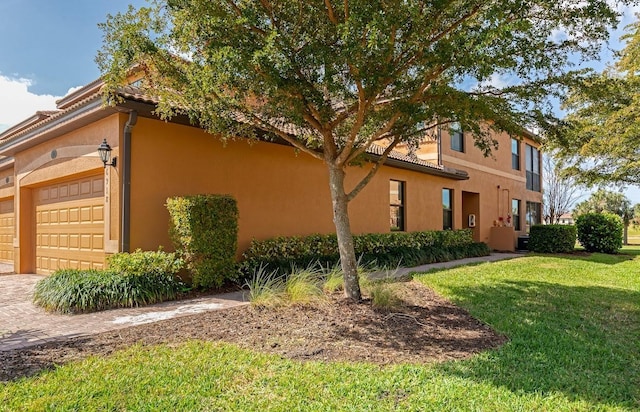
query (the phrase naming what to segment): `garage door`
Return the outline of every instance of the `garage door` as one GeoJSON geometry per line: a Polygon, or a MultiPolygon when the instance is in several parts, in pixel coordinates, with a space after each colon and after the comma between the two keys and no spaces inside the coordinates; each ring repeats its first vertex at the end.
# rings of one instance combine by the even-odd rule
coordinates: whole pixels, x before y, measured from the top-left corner
{"type": "Polygon", "coordinates": [[[13,263],[14,259],[14,249],[13,245],[15,221],[14,220],[14,203],[13,198],[0,201],[0,262],[5,263],[13,263]]]}
{"type": "Polygon", "coordinates": [[[104,267],[105,260],[104,247],[104,181],[102,176],[94,176],[48,186],[36,189],[34,195],[36,219],[36,272],[40,274],[48,274],[58,269],[68,268],[87,269],[93,268],[100,269],[104,267]]]}

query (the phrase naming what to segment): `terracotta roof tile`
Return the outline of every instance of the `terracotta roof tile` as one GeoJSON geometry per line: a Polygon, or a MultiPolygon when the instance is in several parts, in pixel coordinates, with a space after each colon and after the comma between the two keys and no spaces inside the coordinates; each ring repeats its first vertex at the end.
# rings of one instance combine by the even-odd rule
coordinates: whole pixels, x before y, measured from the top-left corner
{"type": "MultiPolygon", "coordinates": [[[[37,112],[33,119],[27,119],[23,128],[19,129],[15,126],[0,135],[0,143],[4,143],[15,139],[84,105],[102,95],[102,88],[103,84],[99,81],[95,81],[57,102],[63,110],[37,112]],[[34,122],[35,116],[39,117],[34,122]]],[[[398,151],[392,150],[387,159],[415,166],[421,169],[437,171],[443,174],[464,178],[468,176],[466,172],[445,167],[422,160],[416,157],[407,155],[398,151]]],[[[158,100],[144,94],[139,88],[129,85],[118,89],[118,94],[123,98],[149,104],[157,104],[158,100]]],[[[296,136],[307,134],[317,134],[315,130],[304,128],[287,122],[283,119],[272,119],[268,123],[286,133],[296,136]]],[[[370,155],[377,156],[382,156],[385,148],[379,145],[375,144],[369,147],[366,152],[370,155]]],[[[242,115],[238,115],[237,120],[242,122],[242,115]]]]}

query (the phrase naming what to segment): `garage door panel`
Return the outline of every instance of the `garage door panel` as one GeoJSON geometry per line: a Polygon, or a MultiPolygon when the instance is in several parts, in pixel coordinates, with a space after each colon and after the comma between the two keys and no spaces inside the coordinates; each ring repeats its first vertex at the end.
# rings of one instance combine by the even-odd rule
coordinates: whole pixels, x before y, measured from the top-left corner
{"type": "Polygon", "coordinates": [[[36,272],[46,274],[62,268],[99,269],[104,268],[104,216],[103,193],[104,183],[101,176],[97,176],[38,189],[40,193],[36,197],[36,272]]]}
{"type": "Polygon", "coordinates": [[[13,198],[0,201],[0,261],[8,263],[13,263],[14,259],[14,251],[13,242],[15,230],[14,207],[14,200],[13,198]]]}

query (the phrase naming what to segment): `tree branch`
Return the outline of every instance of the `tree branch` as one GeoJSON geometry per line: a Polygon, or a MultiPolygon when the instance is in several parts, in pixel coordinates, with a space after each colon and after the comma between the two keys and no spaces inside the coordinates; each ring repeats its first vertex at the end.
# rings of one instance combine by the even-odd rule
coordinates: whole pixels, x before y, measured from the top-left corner
{"type": "Polygon", "coordinates": [[[430,40],[429,45],[433,44],[441,39],[450,33],[458,27],[463,23],[478,13],[482,7],[485,2],[481,2],[471,9],[468,13],[462,16],[447,28],[442,31],[430,40]]]}
{"type": "MultiPolygon", "coordinates": [[[[240,8],[235,2],[231,0],[227,0],[227,4],[231,7],[238,16],[241,17],[243,16],[242,10],[240,8]]],[[[258,27],[256,26],[250,25],[249,28],[253,31],[265,37],[266,33],[266,32],[258,27]]]]}
{"type": "Polygon", "coordinates": [[[325,0],[325,4],[327,8],[329,19],[331,22],[337,25],[338,23],[338,21],[335,15],[333,7],[331,3],[331,0],[325,0]]]}
{"type": "Polygon", "coordinates": [[[315,158],[319,160],[324,160],[323,156],[319,153],[315,151],[310,149],[300,142],[295,138],[291,136],[287,133],[272,125],[266,122],[261,119],[253,113],[249,113],[252,120],[252,124],[257,127],[268,132],[272,132],[286,141],[299,150],[310,155],[315,158]]]}
{"type": "Polygon", "coordinates": [[[360,192],[371,180],[375,175],[379,169],[381,165],[385,162],[391,152],[397,145],[401,141],[396,137],[389,145],[367,174],[347,195],[347,201],[350,201],[357,196],[360,192]]]}
{"type": "Polygon", "coordinates": [[[347,164],[352,161],[366,151],[371,144],[379,139],[390,131],[397,121],[401,116],[400,112],[396,112],[389,120],[384,127],[380,129],[375,133],[368,139],[362,145],[352,152],[349,155],[344,163],[347,164]]]}

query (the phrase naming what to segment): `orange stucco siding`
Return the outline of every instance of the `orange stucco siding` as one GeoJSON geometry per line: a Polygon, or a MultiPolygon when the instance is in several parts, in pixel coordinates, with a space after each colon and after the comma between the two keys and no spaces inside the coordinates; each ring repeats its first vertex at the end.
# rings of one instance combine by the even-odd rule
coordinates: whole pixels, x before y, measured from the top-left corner
{"type": "MultiPolygon", "coordinates": [[[[334,232],[327,168],[322,162],[287,146],[238,138],[224,144],[216,137],[196,128],[140,116],[132,130],[131,151],[131,187],[130,249],[173,249],[168,234],[169,216],[165,206],[167,197],[203,193],[231,194],[239,203],[239,253],[246,249],[252,239],[334,232]]],[[[525,205],[527,201],[542,202],[542,194],[525,189],[524,147],[526,142],[538,146],[526,138],[521,143],[521,170],[511,170],[511,138],[505,134],[498,135],[499,147],[490,158],[484,157],[467,134],[464,154],[450,150],[448,136],[444,130],[442,148],[444,165],[469,172],[469,180],[456,180],[385,165],[349,206],[352,231],[356,233],[386,232],[390,231],[389,180],[405,182],[404,219],[406,231],[439,230],[443,227],[442,188],[453,189],[453,229],[466,228],[469,214],[476,214],[475,240],[489,242],[492,222],[511,213],[511,199],[521,199],[521,234],[525,231],[525,205]]],[[[41,141],[14,154],[14,164],[0,171],[0,200],[14,199],[15,223],[14,256],[18,273],[34,272],[36,259],[36,194],[39,188],[100,176],[104,183],[104,253],[116,253],[120,247],[122,174],[124,162],[119,158],[117,167],[103,167],[96,150],[104,137],[113,149],[112,156],[120,157],[123,144],[123,128],[129,116],[125,113],[105,113],[75,128],[70,125],[62,131],[36,137],[41,141]],[[7,177],[14,179],[12,184],[1,185],[7,177]]],[[[368,171],[371,165],[347,169],[346,190],[353,188],[368,171]]],[[[433,157],[434,144],[424,146],[422,152],[433,157]]]]}
{"type": "MultiPolygon", "coordinates": [[[[238,139],[223,145],[217,138],[198,129],[146,119],[140,119],[133,132],[132,145],[132,167],[131,248],[155,249],[159,246],[170,247],[168,235],[168,213],[164,205],[168,196],[202,193],[225,193],[233,195],[237,199],[240,212],[239,225],[239,250],[245,250],[252,238],[261,239],[272,237],[334,232],[327,170],[322,162],[286,146],[262,142],[248,143],[247,139],[238,139]]],[[[406,230],[442,229],[441,188],[455,183],[451,180],[396,168],[384,167],[349,206],[353,233],[389,232],[389,179],[406,181],[406,230]]],[[[366,166],[349,168],[347,175],[347,189],[351,188],[368,170],[366,166]]]]}
{"type": "MultiPolygon", "coordinates": [[[[521,201],[521,230],[515,233],[515,237],[526,233],[525,215],[526,209],[526,202],[542,203],[542,192],[531,191],[526,188],[525,148],[527,144],[537,148],[541,146],[528,137],[522,137],[518,143],[520,147],[520,170],[513,169],[511,159],[511,137],[506,132],[493,135],[498,144],[497,148],[492,150],[490,156],[485,156],[473,143],[473,136],[469,133],[464,133],[464,152],[459,152],[451,149],[449,130],[443,127],[442,132],[442,160],[444,165],[465,170],[469,173],[469,180],[459,184],[459,190],[480,194],[479,241],[489,242],[490,234],[490,229],[500,217],[506,218],[511,212],[511,199],[517,199],[521,201]]],[[[456,196],[456,204],[460,204],[461,200],[456,196]]]]}
{"type": "Polygon", "coordinates": [[[15,270],[20,273],[35,273],[35,221],[34,196],[32,192],[38,188],[88,176],[105,175],[105,182],[110,182],[105,191],[105,204],[110,204],[110,210],[105,219],[105,237],[104,248],[106,252],[116,252],[119,223],[118,209],[119,193],[119,173],[115,170],[104,169],[95,149],[105,137],[115,150],[113,155],[117,155],[119,146],[122,115],[115,114],[59,135],[15,154],[14,174],[15,180],[14,185],[16,208],[15,270]]]}

